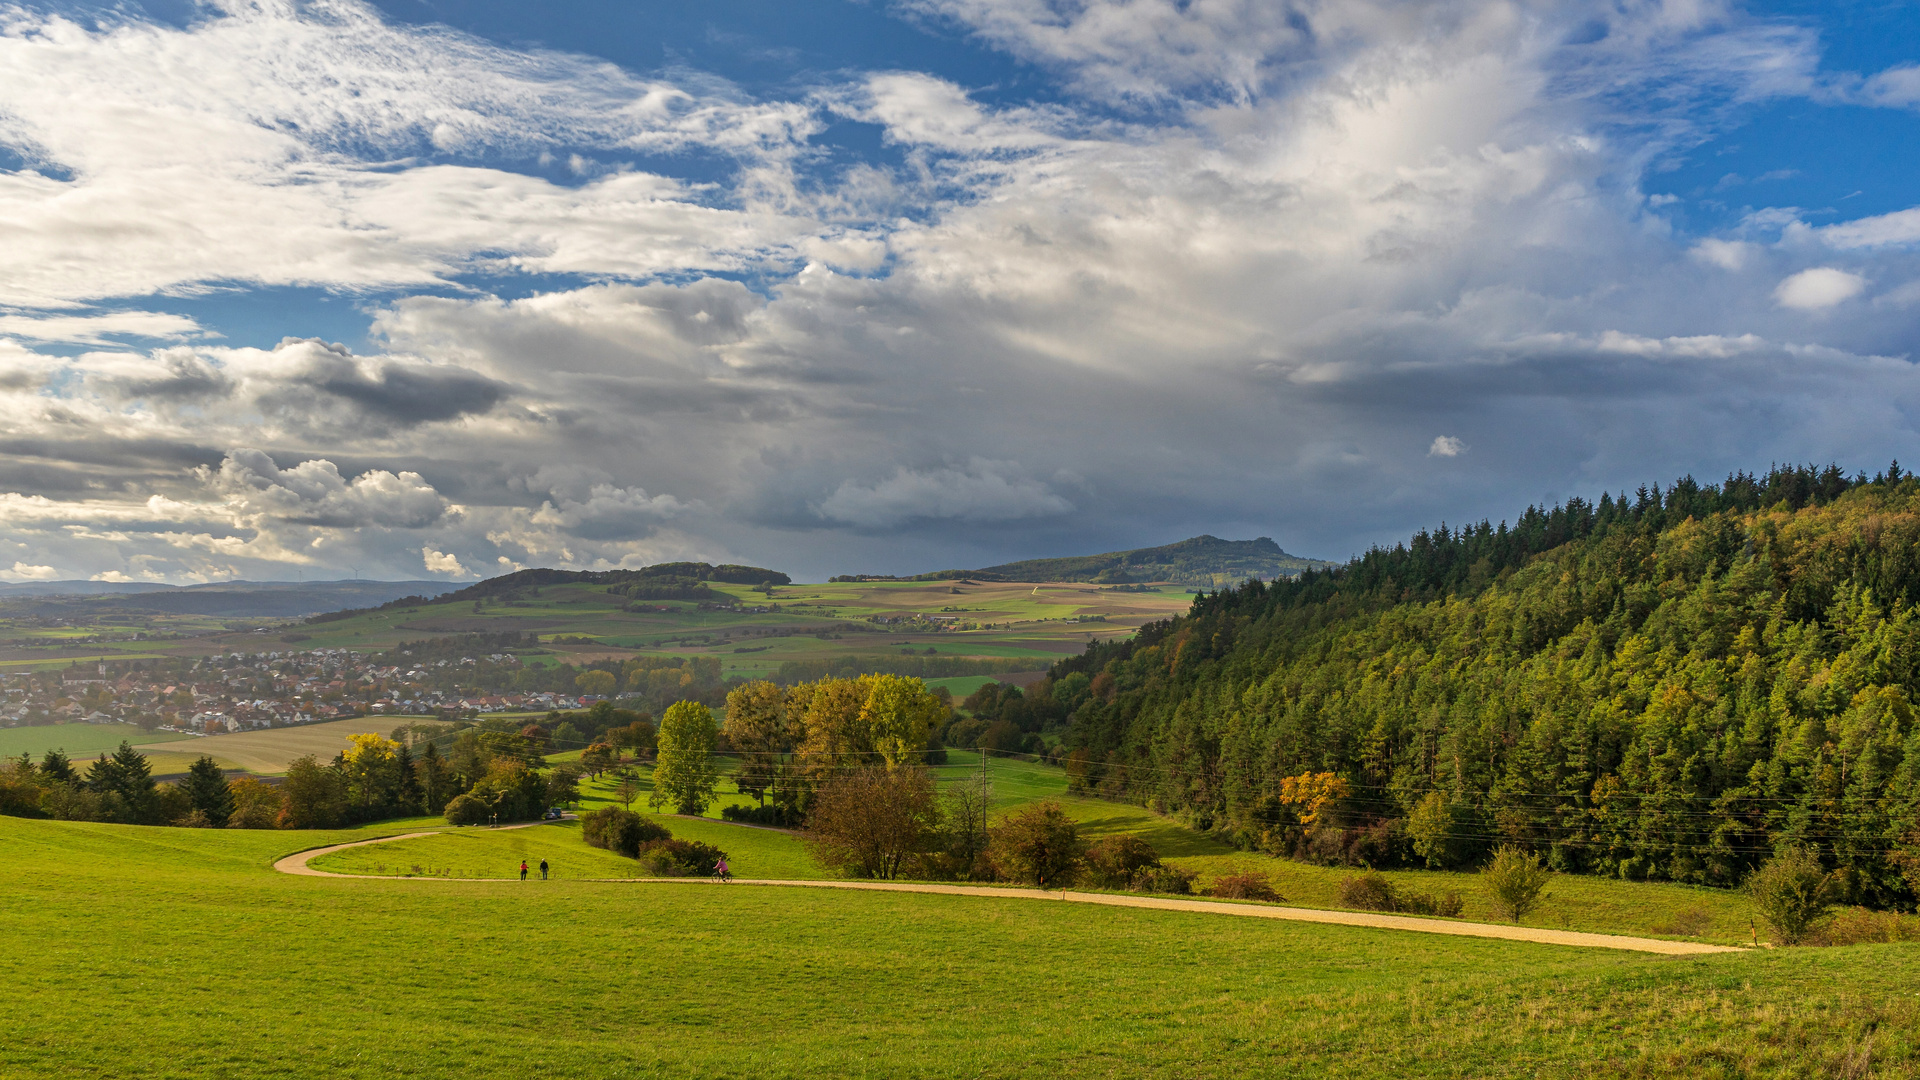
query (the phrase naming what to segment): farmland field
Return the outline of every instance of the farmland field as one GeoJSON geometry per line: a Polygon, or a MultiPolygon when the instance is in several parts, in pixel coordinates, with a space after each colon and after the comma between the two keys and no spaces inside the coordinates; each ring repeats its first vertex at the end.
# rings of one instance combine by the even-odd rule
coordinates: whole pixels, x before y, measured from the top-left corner
{"type": "Polygon", "coordinates": [[[50,750],[61,749],[74,761],[115,750],[122,741],[150,745],[192,739],[187,735],[163,732],[150,733],[132,724],[102,724],[70,723],[54,725],[7,728],[0,728],[0,756],[15,757],[25,752],[37,759],[50,750]]]}
{"type": "Polygon", "coordinates": [[[775,889],[675,888],[575,881],[477,883],[296,878],[272,873],[270,861],[291,850],[404,828],[311,834],[160,829],[0,819],[13,870],[0,885],[0,947],[16,958],[0,1023],[0,1074],[43,1077],[386,1076],[1170,1076],[1907,1075],[1920,1058],[1920,950],[1895,945],[1682,958],[1033,901],[775,889]]]}
{"type": "Polygon", "coordinates": [[[115,659],[164,655],[200,656],[227,651],[347,649],[377,652],[405,640],[464,633],[514,631],[539,635],[557,659],[572,662],[643,654],[720,657],[726,675],[770,675],[782,662],[898,652],[1026,660],[1037,671],[1095,639],[1130,634],[1142,623],[1185,611],[1192,598],[1181,587],[1161,586],[1158,591],[1130,592],[1079,584],[911,582],[786,585],[762,595],[745,586],[712,584],[745,608],[766,607],[779,610],[699,610],[697,604],[664,600],[651,611],[626,611],[625,599],[588,584],[553,585],[530,591],[524,598],[473,604],[432,604],[373,612],[312,624],[270,620],[227,620],[227,624],[276,624],[266,635],[199,617],[153,617],[154,626],[182,636],[134,642],[127,627],[79,627],[57,631],[0,626],[0,661],[17,656],[16,669],[73,662],[74,657],[115,659]],[[117,634],[117,639],[57,647],[59,639],[117,634]],[[972,625],[975,629],[938,630],[928,618],[972,625]],[[554,637],[590,639],[553,644],[554,637]]]}
{"type": "Polygon", "coordinates": [[[256,774],[271,775],[282,773],[293,759],[310,754],[324,762],[348,748],[347,735],[363,733],[388,734],[402,724],[419,722],[422,718],[393,715],[377,715],[362,718],[191,738],[190,746],[168,741],[149,748],[136,738],[133,743],[154,763],[154,772],[162,774],[185,770],[178,758],[188,763],[201,755],[212,756],[224,767],[242,769],[256,774]]]}

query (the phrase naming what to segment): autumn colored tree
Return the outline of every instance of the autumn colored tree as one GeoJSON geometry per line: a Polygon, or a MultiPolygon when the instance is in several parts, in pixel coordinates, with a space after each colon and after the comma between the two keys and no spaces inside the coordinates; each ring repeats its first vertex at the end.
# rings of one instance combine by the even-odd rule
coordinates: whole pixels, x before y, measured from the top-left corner
{"type": "Polygon", "coordinates": [[[282,785],[283,801],[278,822],[278,827],[290,829],[333,828],[341,823],[348,807],[347,786],[340,770],[319,764],[313,755],[307,755],[290,762],[282,785]]]}
{"type": "Polygon", "coordinates": [[[808,846],[821,863],[849,877],[890,879],[898,876],[912,858],[930,850],[938,838],[939,814],[931,773],[924,768],[872,765],[843,772],[822,783],[810,804],[806,835],[808,846]]]}
{"type": "Polygon", "coordinates": [[[1041,888],[1067,888],[1078,876],[1086,848],[1075,823],[1056,802],[1047,801],[1029,805],[1008,816],[990,830],[988,854],[998,872],[1011,880],[1032,884],[1041,888]]]}

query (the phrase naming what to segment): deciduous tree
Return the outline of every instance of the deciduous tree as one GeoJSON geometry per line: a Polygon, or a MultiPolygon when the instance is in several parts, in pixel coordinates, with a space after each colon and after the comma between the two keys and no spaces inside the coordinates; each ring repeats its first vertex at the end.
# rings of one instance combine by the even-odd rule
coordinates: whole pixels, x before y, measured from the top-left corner
{"type": "Polygon", "coordinates": [[[649,806],[671,805],[681,814],[700,815],[714,799],[717,774],[712,758],[718,727],[710,710],[698,702],[682,701],[670,707],[662,717],[658,738],[658,756],[653,775],[653,790],[649,798],[649,806]]]}
{"type": "Polygon", "coordinates": [[[808,846],[823,864],[850,877],[891,879],[897,877],[910,858],[930,850],[937,839],[939,816],[932,775],[924,768],[872,765],[839,773],[821,784],[810,805],[807,829],[808,846]]]}

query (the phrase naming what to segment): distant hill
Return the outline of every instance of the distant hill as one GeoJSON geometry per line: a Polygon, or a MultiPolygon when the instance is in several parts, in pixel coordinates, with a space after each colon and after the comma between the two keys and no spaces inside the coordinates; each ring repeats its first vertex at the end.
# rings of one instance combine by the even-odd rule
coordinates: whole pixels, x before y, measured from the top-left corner
{"type": "Polygon", "coordinates": [[[709,583],[756,585],[784,585],[792,583],[788,574],[763,568],[733,564],[681,562],[607,571],[574,571],[532,567],[454,589],[448,586],[431,595],[401,595],[362,609],[333,610],[308,621],[317,622],[336,621],[369,610],[417,605],[422,603],[447,604],[487,600],[509,600],[537,594],[540,587],[581,583],[606,585],[609,592],[636,600],[674,599],[717,602],[726,598],[708,587],[709,583]]]}
{"type": "Polygon", "coordinates": [[[1269,537],[1235,542],[1205,535],[1168,545],[1085,556],[1025,560],[972,570],[947,570],[898,579],[872,575],[850,575],[833,580],[940,580],[963,578],[999,581],[1070,582],[1120,584],[1162,581],[1212,588],[1229,586],[1253,577],[1268,580],[1294,577],[1309,569],[1328,569],[1336,564],[1288,554],[1269,537]]]}
{"type": "Polygon", "coordinates": [[[457,583],[423,580],[399,581],[346,580],[306,582],[268,582],[230,581],[187,586],[157,584],[68,581],[0,584],[0,604],[8,615],[65,618],[107,614],[162,614],[228,617],[299,617],[346,608],[377,606],[404,596],[434,597],[461,588],[457,583]]]}

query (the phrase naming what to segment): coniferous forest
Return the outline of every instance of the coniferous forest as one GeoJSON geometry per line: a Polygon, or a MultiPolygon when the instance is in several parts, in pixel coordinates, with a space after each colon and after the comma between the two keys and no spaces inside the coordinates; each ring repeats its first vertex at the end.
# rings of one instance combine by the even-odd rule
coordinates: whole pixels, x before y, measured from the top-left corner
{"type": "Polygon", "coordinates": [[[1920,643],[1920,482],[1894,466],[1876,477],[1794,466],[1705,486],[1692,480],[1526,512],[1516,523],[1424,531],[1392,549],[1375,549],[1337,569],[1200,596],[1187,614],[1055,665],[1054,681],[1084,672],[1094,691],[1065,734],[1070,777],[1079,789],[1151,806],[1247,846],[1319,861],[1379,865],[1472,866],[1498,844],[1523,843],[1563,871],[1733,886],[1780,847],[1813,846],[1856,903],[1911,908],[1920,882],[1920,729],[1914,714],[1920,643]]]}

